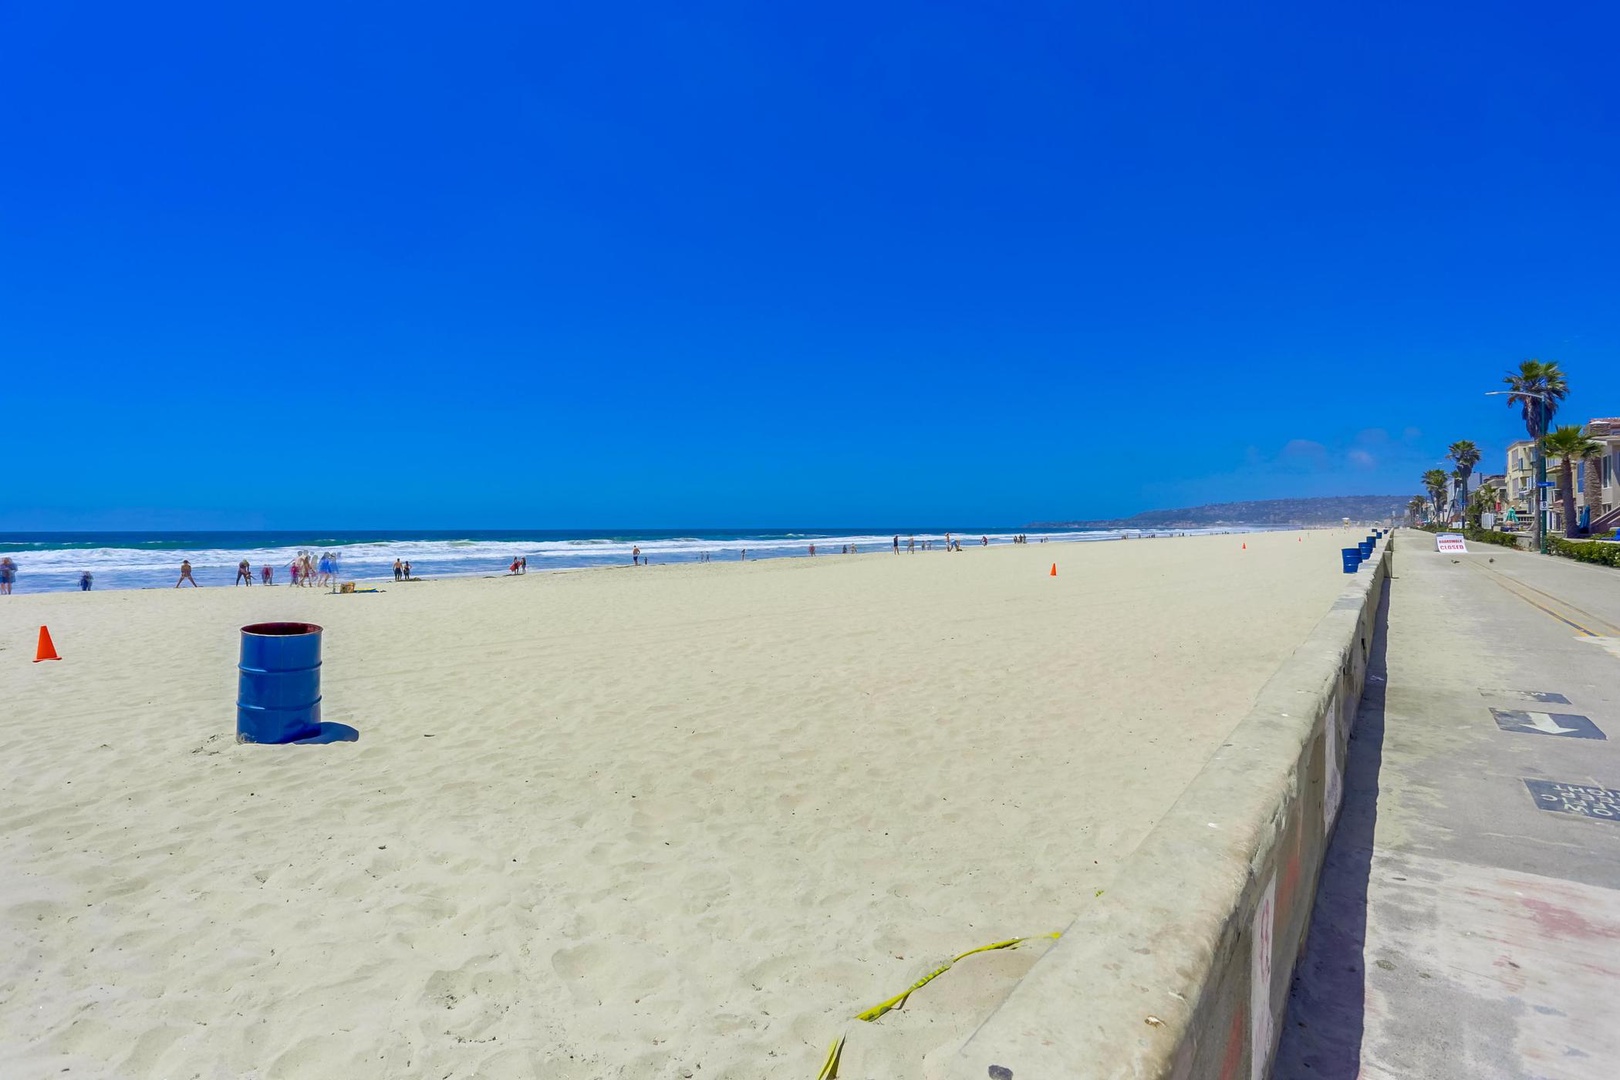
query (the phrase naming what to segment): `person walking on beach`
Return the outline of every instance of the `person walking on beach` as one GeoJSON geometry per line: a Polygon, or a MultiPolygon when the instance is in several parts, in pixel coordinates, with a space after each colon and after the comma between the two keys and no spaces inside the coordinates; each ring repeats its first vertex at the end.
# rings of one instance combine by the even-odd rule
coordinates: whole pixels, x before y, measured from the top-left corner
{"type": "Polygon", "coordinates": [[[897,555],[899,554],[900,546],[899,544],[898,535],[896,534],[893,539],[893,553],[897,555]]]}
{"type": "Polygon", "coordinates": [[[641,553],[638,545],[635,546],[633,546],[632,554],[633,558],[633,565],[639,565],[641,553]]]}
{"type": "Polygon", "coordinates": [[[91,572],[87,570],[82,572],[79,581],[81,591],[91,591],[93,579],[91,572]]]}
{"type": "Polygon", "coordinates": [[[180,569],[180,575],[175,587],[179,588],[182,583],[189,581],[193,587],[198,587],[198,583],[195,580],[192,574],[192,567],[188,560],[183,559],[180,569]]]}
{"type": "Polygon", "coordinates": [[[12,591],[12,586],[17,573],[17,568],[10,556],[0,557],[0,595],[10,595],[12,591]]]}
{"type": "Polygon", "coordinates": [[[913,536],[908,538],[907,550],[908,554],[914,554],[916,545],[915,537],[913,536]]]}
{"type": "Polygon", "coordinates": [[[240,585],[244,583],[251,586],[253,582],[250,564],[246,558],[239,562],[237,569],[236,578],[232,585],[240,585]]]}

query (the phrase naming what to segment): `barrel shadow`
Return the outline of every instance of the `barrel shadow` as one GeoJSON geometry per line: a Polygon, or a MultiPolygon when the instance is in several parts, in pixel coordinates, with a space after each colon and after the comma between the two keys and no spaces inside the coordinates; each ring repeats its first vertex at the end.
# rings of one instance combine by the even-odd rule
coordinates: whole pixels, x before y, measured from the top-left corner
{"type": "Polygon", "coordinates": [[[339,742],[356,742],[359,738],[359,733],[357,729],[349,725],[332,722],[321,722],[319,734],[294,741],[297,745],[315,745],[339,742]]]}

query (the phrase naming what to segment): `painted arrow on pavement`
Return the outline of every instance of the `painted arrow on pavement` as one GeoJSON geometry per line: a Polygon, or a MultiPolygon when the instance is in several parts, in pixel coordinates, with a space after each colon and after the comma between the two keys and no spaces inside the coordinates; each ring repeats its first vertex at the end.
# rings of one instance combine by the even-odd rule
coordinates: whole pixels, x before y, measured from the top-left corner
{"type": "Polygon", "coordinates": [[[1501,730],[1517,733],[1529,733],[1572,738],[1606,740],[1606,736],[1588,717],[1574,714],[1558,714],[1517,710],[1503,710],[1492,708],[1491,712],[1501,730]]]}

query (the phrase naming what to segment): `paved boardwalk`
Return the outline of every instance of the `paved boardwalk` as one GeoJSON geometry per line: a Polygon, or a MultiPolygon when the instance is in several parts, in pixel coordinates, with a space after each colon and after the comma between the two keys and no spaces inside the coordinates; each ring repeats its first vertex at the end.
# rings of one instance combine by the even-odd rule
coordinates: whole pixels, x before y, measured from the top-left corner
{"type": "Polygon", "coordinates": [[[1383,634],[1350,748],[1345,807],[1327,857],[1307,951],[1300,960],[1274,1075],[1279,1080],[1566,1078],[1609,1080],[1620,1075],[1620,791],[1620,571],[1485,547],[1457,556],[1435,553],[1427,536],[1408,531],[1398,538],[1383,634]]]}

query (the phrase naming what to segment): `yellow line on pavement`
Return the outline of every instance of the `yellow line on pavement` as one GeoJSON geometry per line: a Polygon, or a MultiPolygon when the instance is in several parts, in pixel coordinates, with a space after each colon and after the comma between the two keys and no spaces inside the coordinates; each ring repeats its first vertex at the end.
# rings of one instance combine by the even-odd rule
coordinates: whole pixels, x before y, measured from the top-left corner
{"type": "Polygon", "coordinates": [[[1620,636],[1620,629],[1607,622],[1553,595],[1517,579],[1511,579],[1500,573],[1470,560],[1468,565],[1484,573],[1506,591],[1553,618],[1587,637],[1620,636]],[[1540,602],[1522,590],[1530,590],[1563,610],[1557,610],[1540,602]],[[1580,619],[1602,626],[1604,630],[1594,630],[1580,619]]]}

